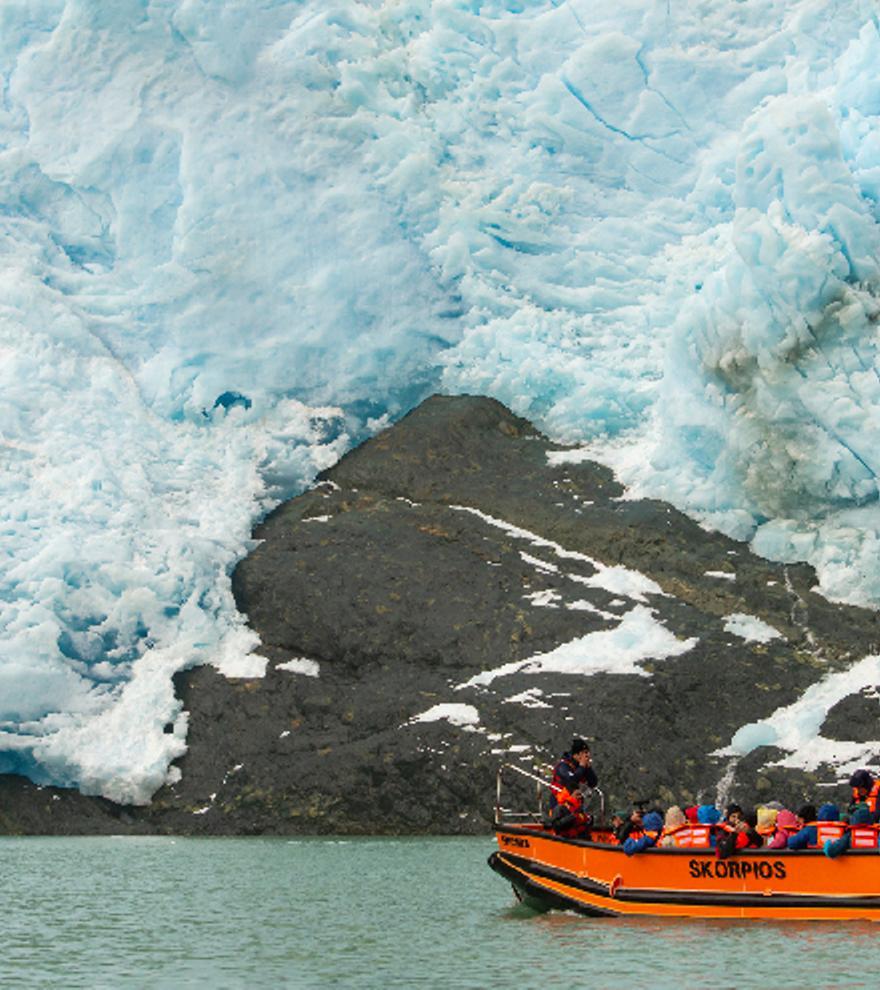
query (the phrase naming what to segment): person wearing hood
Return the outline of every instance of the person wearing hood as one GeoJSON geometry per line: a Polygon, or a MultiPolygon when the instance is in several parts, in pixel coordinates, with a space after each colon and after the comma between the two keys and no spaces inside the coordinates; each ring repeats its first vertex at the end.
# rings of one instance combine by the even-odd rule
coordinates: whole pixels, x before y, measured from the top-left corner
{"type": "MultiPolygon", "coordinates": [[[[714,826],[718,824],[721,818],[719,810],[713,805],[703,804],[698,807],[697,812],[697,819],[699,824],[714,826]]],[[[710,845],[714,847],[716,844],[716,838],[713,830],[710,839],[710,845]]]]}
{"type": "Polygon", "coordinates": [[[579,790],[569,791],[563,787],[557,794],[557,803],[550,813],[550,824],[556,834],[568,838],[590,838],[590,827],[593,818],[583,808],[583,796],[579,790]]]}
{"type": "Polygon", "coordinates": [[[787,848],[789,838],[794,836],[798,829],[798,819],[796,815],[788,809],[783,809],[778,812],[776,819],[776,830],[774,835],[770,839],[767,844],[767,848],[774,849],[783,849],[787,848]]]}
{"type": "Polygon", "coordinates": [[[551,808],[557,804],[558,800],[556,794],[563,788],[572,794],[584,785],[590,788],[596,787],[598,783],[598,778],[592,766],[592,759],[589,745],[582,738],[576,737],[572,742],[570,749],[564,753],[554,767],[552,781],[550,804],[551,808]]]}
{"type": "MultiPolygon", "coordinates": [[[[823,848],[824,854],[829,858],[836,858],[851,849],[851,832],[848,828],[839,839],[833,840],[829,839],[825,841],[823,848]]],[[[873,824],[873,817],[867,804],[858,802],[850,815],[850,826],[869,826],[873,824]]]]}
{"type": "Polygon", "coordinates": [[[759,806],[756,810],[756,831],[762,837],[763,841],[768,842],[775,836],[778,810],[767,806],[759,806]]]}
{"type": "Polygon", "coordinates": [[[818,839],[816,822],[834,822],[839,820],[839,811],[836,805],[830,802],[822,805],[817,812],[813,805],[805,805],[799,810],[798,817],[802,824],[801,830],[788,838],[788,849],[803,849],[818,846],[818,839]]]}
{"type": "Polygon", "coordinates": [[[675,834],[688,823],[684,811],[678,806],[672,806],[667,811],[665,816],[663,832],[659,842],[660,847],[671,847],[676,845],[675,834]]]}
{"type": "Polygon", "coordinates": [[[643,815],[643,834],[638,838],[627,838],[622,845],[626,856],[631,856],[655,845],[663,828],[663,819],[659,813],[653,811],[643,815]]]}

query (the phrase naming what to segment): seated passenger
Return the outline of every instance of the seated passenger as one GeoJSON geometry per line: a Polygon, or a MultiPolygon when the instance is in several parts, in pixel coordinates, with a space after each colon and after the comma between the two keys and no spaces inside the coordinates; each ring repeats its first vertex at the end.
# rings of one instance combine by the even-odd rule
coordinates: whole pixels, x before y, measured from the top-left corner
{"type": "Polygon", "coordinates": [[[592,818],[583,808],[583,796],[579,790],[570,791],[563,787],[557,794],[557,803],[550,813],[550,825],[554,832],[563,837],[570,838],[589,838],[592,818]]]}
{"type": "MultiPolygon", "coordinates": [[[[855,810],[850,817],[850,826],[849,831],[852,849],[871,849],[876,850],[878,846],[878,834],[880,834],[880,826],[875,824],[862,821],[863,815],[858,815],[855,810]]],[[[867,805],[863,805],[867,810],[869,816],[871,811],[867,805]]]]}
{"type": "MultiPolygon", "coordinates": [[[[815,818],[811,821],[806,820],[802,829],[789,839],[788,849],[816,848],[819,844],[819,825],[823,823],[832,823],[840,821],[840,813],[836,804],[828,802],[820,806],[815,818]]],[[[814,807],[809,805],[800,810],[805,812],[812,811],[814,807]]],[[[804,815],[798,816],[804,821],[804,815]]]]}
{"type": "Polygon", "coordinates": [[[725,859],[746,848],[759,848],[763,846],[764,840],[757,830],[757,813],[753,811],[743,816],[738,815],[734,816],[736,824],[731,828],[719,835],[717,842],[717,856],[721,859],[725,859]]]}
{"type": "Polygon", "coordinates": [[[775,836],[776,830],[776,824],[778,813],[777,809],[764,805],[756,808],[756,823],[755,830],[762,838],[762,844],[769,841],[775,836]]]}
{"type": "Polygon", "coordinates": [[[563,754],[555,766],[553,771],[550,807],[554,807],[558,800],[557,794],[559,788],[564,788],[572,793],[583,785],[593,788],[598,785],[598,778],[592,767],[592,759],[589,746],[582,738],[575,737],[569,751],[563,754]]]}
{"type": "Polygon", "coordinates": [[[859,803],[864,803],[872,816],[872,822],[877,822],[880,817],[880,778],[875,781],[867,769],[859,769],[852,774],[849,782],[852,789],[852,800],[848,810],[852,814],[859,803]]]}
{"type": "Polygon", "coordinates": [[[665,816],[663,832],[659,842],[660,847],[672,847],[676,845],[674,834],[687,824],[687,819],[682,809],[678,806],[672,806],[667,811],[665,816]]]}
{"type": "MultiPolygon", "coordinates": [[[[713,805],[703,804],[698,807],[697,812],[697,818],[699,824],[714,826],[719,823],[721,816],[719,810],[713,805]]],[[[713,833],[710,839],[710,844],[714,847],[716,843],[716,839],[713,829],[713,833]]]]}
{"type": "Polygon", "coordinates": [[[628,813],[624,811],[616,811],[612,813],[610,820],[610,825],[612,836],[614,842],[619,842],[618,835],[619,832],[628,819],[628,813]]]}
{"type": "Polygon", "coordinates": [[[741,806],[735,803],[732,803],[727,806],[723,820],[724,824],[734,829],[740,820],[742,820],[743,812],[741,806]]]}
{"type": "Polygon", "coordinates": [[[619,844],[624,844],[627,839],[631,836],[637,838],[641,836],[643,832],[643,814],[641,808],[635,807],[630,814],[627,819],[616,832],[616,837],[619,844]]]}
{"type": "Polygon", "coordinates": [[[787,848],[789,838],[793,837],[798,830],[798,819],[793,812],[787,809],[783,809],[778,812],[776,819],[776,830],[774,834],[767,843],[767,847],[771,849],[782,849],[787,848]]]}
{"type": "Polygon", "coordinates": [[[699,821],[698,816],[698,807],[695,805],[685,807],[684,812],[687,819],[691,824],[698,824],[699,821]]]}
{"type": "MultiPolygon", "coordinates": [[[[847,829],[839,839],[833,840],[829,839],[824,842],[823,849],[825,855],[830,858],[835,858],[846,852],[851,848],[852,838],[851,830],[847,829]]],[[[866,803],[857,803],[850,817],[850,826],[858,826],[873,825],[873,816],[866,803]]]]}
{"type": "Polygon", "coordinates": [[[803,849],[817,844],[817,835],[814,823],[817,818],[817,810],[813,804],[805,804],[798,810],[797,817],[799,829],[795,834],[789,837],[787,845],[788,849],[803,849]]]}
{"type": "Polygon", "coordinates": [[[643,834],[638,838],[628,837],[623,844],[625,855],[631,856],[655,845],[663,827],[663,820],[657,812],[652,811],[644,815],[643,824],[643,834]]]}

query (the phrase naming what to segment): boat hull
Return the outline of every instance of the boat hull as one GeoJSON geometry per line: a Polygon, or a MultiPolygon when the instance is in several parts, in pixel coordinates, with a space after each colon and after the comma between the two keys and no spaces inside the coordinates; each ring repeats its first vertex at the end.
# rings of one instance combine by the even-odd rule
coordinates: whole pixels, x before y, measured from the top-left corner
{"type": "Polygon", "coordinates": [[[819,850],[744,850],[728,860],[717,860],[714,849],[651,849],[627,858],[621,847],[602,842],[562,839],[537,827],[497,827],[498,850],[488,859],[491,868],[510,881],[522,901],[540,909],[572,910],[590,916],[680,917],[717,919],[880,920],[880,857],[877,850],[855,850],[831,861],[819,850]]]}

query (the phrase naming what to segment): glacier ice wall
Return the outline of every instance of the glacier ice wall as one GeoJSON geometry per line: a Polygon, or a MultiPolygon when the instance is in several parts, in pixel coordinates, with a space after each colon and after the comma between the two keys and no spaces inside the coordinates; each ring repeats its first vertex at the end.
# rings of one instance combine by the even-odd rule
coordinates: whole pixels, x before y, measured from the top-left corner
{"type": "Polygon", "coordinates": [[[638,491],[666,498],[774,558],[811,560],[829,595],[880,602],[878,467],[878,199],[880,195],[880,31],[868,0],[682,3],[624,0],[604,11],[583,0],[9,0],[0,6],[0,551],[0,766],[127,801],[147,801],[185,747],[186,723],[170,687],[172,672],[207,660],[233,675],[260,672],[258,645],[233,607],[227,575],[247,547],[252,522],[277,498],[296,492],[351,443],[437,388],[491,393],[560,439],[585,443],[638,491]]]}

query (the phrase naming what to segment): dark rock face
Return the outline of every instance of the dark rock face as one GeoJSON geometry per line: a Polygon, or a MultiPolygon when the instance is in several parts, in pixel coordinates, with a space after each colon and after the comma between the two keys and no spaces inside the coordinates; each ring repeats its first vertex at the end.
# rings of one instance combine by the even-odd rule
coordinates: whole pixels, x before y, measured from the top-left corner
{"type": "Polygon", "coordinates": [[[844,698],[830,709],[821,729],[821,734],[830,739],[868,743],[877,738],[880,733],[880,700],[875,689],[867,689],[844,698]]]}
{"type": "MultiPolygon", "coordinates": [[[[197,834],[263,833],[482,832],[492,823],[496,766],[507,760],[531,769],[566,748],[574,732],[588,736],[609,805],[641,798],[662,803],[723,799],[801,801],[836,776],[829,767],[807,774],[767,766],[786,754],[765,748],[738,762],[708,755],[728,744],[737,729],[797,700],[808,686],[866,653],[878,637],[878,614],[830,603],[812,592],[812,569],[769,563],[724,536],[709,533],[663,502],[625,500],[610,471],[591,462],[550,464],[547,457],[560,449],[492,399],[436,396],[326,472],[312,490],[278,508],[254,532],[260,546],[239,565],[232,579],[237,601],[262,639],[268,669],[263,679],[228,680],[207,666],[177,676],[177,691],[190,715],[189,750],[179,762],[183,780],[159,792],[148,809],[121,809],[75,795],[68,817],[43,812],[46,791],[7,781],[7,813],[0,826],[8,831],[168,831],[197,834]],[[731,613],[755,615],[781,634],[765,643],[748,641],[724,628],[731,613]],[[541,657],[556,650],[553,670],[541,657]]],[[[877,739],[876,699],[870,711],[829,713],[827,736],[840,739],[877,739]],[[860,725],[857,736],[844,734],[849,720],[860,725]]],[[[505,803],[535,807],[534,787],[524,781],[505,803]]]]}

